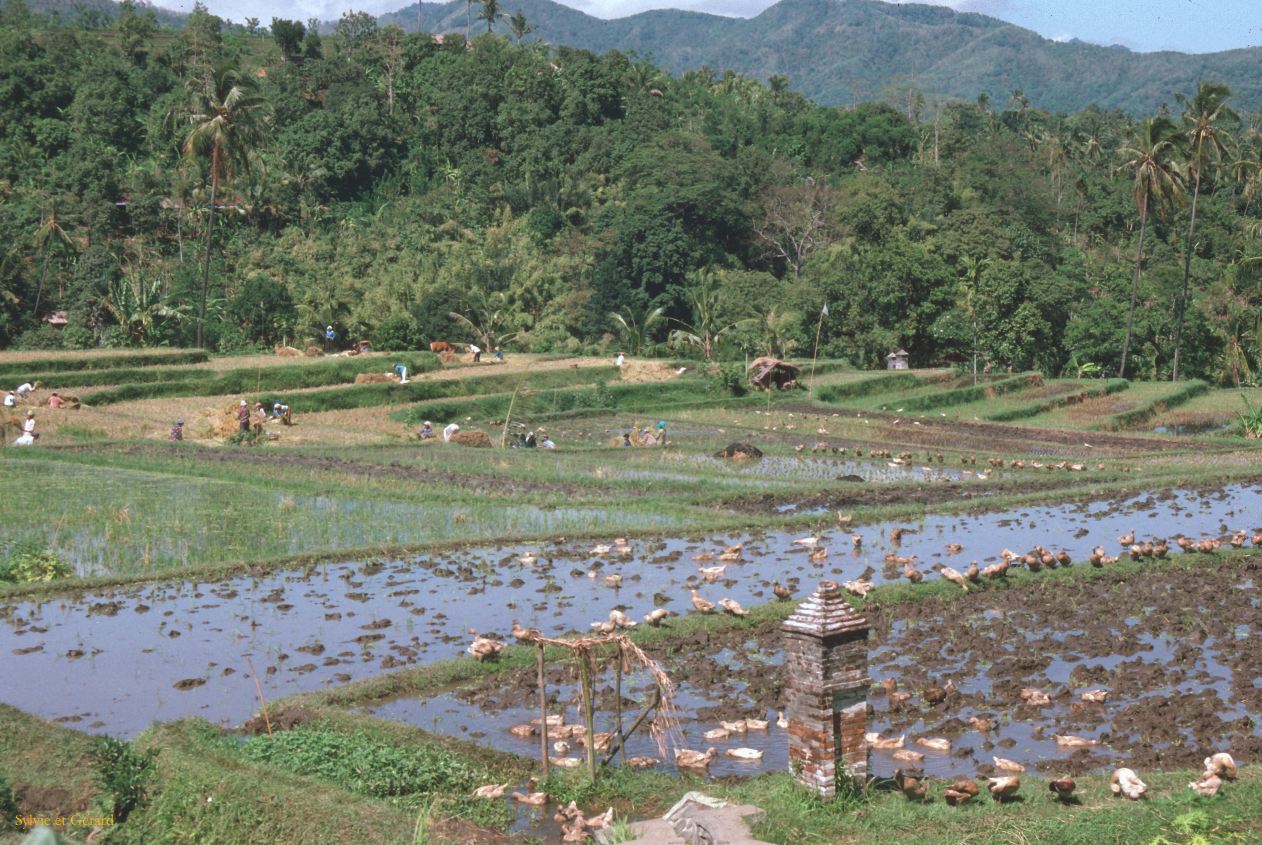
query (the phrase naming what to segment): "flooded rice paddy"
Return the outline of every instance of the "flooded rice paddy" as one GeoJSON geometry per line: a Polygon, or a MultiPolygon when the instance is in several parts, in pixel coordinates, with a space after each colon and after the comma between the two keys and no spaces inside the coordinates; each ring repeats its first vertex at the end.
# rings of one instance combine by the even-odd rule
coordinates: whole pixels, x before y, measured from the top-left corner
{"type": "MultiPolygon", "coordinates": [[[[552,634],[586,629],[616,606],[638,618],[658,605],[680,614],[691,610],[686,584],[699,581],[696,555],[744,541],[743,561],[731,563],[717,583],[700,584],[700,594],[712,600],[727,596],[747,605],[771,600],[771,579],[807,589],[823,577],[845,580],[867,573],[875,580],[899,578],[899,570],[883,565],[886,553],[917,557],[920,569],[932,579],[929,563],[994,560],[1003,547],[1024,551],[1038,543],[1083,561],[1097,543],[1117,552],[1116,536],[1132,530],[1142,538],[1219,536],[1261,520],[1262,490],[1236,485],[1212,492],[1171,491],[1124,499],[1027,508],[980,515],[938,515],[900,524],[908,530],[897,545],[889,539],[891,524],[858,528],[862,545],[854,547],[848,530],[825,530],[818,543],[830,553],[819,563],[792,542],[802,536],[780,532],[632,542],[630,555],[596,554],[589,544],[546,544],[517,548],[484,548],[368,563],[338,563],[207,583],[175,581],[108,590],[99,594],[0,605],[0,647],[12,682],[0,687],[0,701],[92,731],[132,736],[154,721],[197,715],[222,724],[238,724],[256,710],[255,690],[245,658],[252,658],[266,695],[273,698],[462,655],[473,629],[506,635],[514,618],[552,634]],[[539,553],[533,566],[516,559],[527,550],[539,553]],[[608,586],[607,575],[621,575],[620,587],[608,586]],[[947,543],[961,543],[962,553],[948,554],[947,543]]],[[[985,672],[986,661],[963,661],[967,673],[985,672]]]]}

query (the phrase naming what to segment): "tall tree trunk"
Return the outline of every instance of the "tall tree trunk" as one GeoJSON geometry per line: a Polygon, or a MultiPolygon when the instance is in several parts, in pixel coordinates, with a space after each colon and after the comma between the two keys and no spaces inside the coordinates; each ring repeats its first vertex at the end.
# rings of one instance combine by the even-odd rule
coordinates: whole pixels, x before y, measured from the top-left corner
{"type": "Polygon", "coordinates": [[[466,42],[470,41],[471,31],[471,11],[473,0],[467,0],[467,11],[466,34],[466,42]]]}
{"type": "Polygon", "coordinates": [[[211,190],[208,211],[208,218],[204,257],[203,277],[201,286],[196,338],[196,345],[199,349],[204,347],[204,322],[208,291],[214,219],[219,177],[220,150],[217,143],[212,151],[211,172],[211,190]]]}
{"type": "Polygon", "coordinates": [[[1200,172],[1198,167],[1194,185],[1194,192],[1191,205],[1190,220],[1185,253],[1182,289],[1177,315],[1172,371],[1172,381],[1177,381],[1179,377],[1181,344],[1181,338],[1189,290],[1190,276],[1190,265],[1192,254],[1200,180],[1200,172]]]}
{"type": "Polygon", "coordinates": [[[1125,378],[1128,354],[1132,333],[1134,312],[1136,303],[1137,289],[1142,269],[1142,254],[1148,209],[1148,197],[1146,193],[1141,210],[1141,226],[1135,260],[1135,271],[1133,279],[1127,318],[1127,324],[1119,373],[1119,377],[1125,378]]]}

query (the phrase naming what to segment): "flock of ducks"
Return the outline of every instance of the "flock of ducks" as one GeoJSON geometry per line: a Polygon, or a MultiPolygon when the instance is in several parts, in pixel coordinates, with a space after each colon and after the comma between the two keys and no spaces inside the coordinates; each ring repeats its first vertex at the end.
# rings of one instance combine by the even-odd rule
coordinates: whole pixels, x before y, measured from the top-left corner
{"type": "MultiPolygon", "coordinates": [[[[1204,771],[1199,779],[1188,784],[1188,788],[1201,797],[1212,798],[1217,794],[1224,781],[1235,780],[1237,772],[1236,764],[1230,753],[1218,752],[1204,760],[1204,771]]],[[[996,769],[1007,773],[986,778],[986,787],[993,799],[1000,802],[1008,801],[1016,795],[1021,785],[1019,774],[1025,771],[1024,767],[1015,762],[995,757],[996,769]]],[[[1110,778],[1110,790],[1113,795],[1136,801],[1146,797],[1148,787],[1133,769],[1122,767],[1114,770],[1110,778]]],[[[915,771],[906,772],[899,768],[894,775],[894,782],[907,798],[914,801],[924,801],[928,795],[928,783],[915,771]]],[[[958,807],[980,794],[980,789],[974,780],[960,778],[944,787],[943,797],[947,804],[958,807]]],[[[1048,782],[1048,789],[1056,800],[1069,803],[1078,784],[1070,777],[1064,776],[1048,782]]]]}

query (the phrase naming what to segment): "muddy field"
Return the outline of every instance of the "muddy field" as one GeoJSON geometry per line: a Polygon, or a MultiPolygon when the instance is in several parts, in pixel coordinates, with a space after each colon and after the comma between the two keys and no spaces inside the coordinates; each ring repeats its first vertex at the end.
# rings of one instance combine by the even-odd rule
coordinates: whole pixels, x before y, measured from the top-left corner
{"type": "MultiPolygon", "coordinates": [[[[1262,628],[1258,586],[1262,573],[1262,557],[1247,561],[1209,562],[1190,573],[1159,569],[1126,579],[1105,577],[1067,587],[1039,585],[951,600],[936,599],[887,607],[869,606],[872,690],[869,729],[887,738],[905,736],[905,748],[926,755],[919,768],[937,776],[994,774],[993,755],[1047,774],[1101,771],[1123,764],[1141,769],[1193,767],[1212,751],[1230,749],[1237,759],[1256,760],[1262,755],[1262,650],[1254,647],[1262,628]],[[950,739],[950,752],[938,752],[915,744],[920,736],[950,739]],[[1100,744],[1076,749],[1058,746],[1055,735],[1073,735],[1100,744]],[[1030,705],[1020,694],[1031,687],[1047,694],[1048,704],[1030,705]],[[1107,700],[1090,704],[1079,697],[1087,690],[1106,690],[1107,700]],[[985,733],[971,719],[986,720],[985,733]]],[[[682,745],[695,749],[753,747],[765,753],[755,764],[720,757],[710,772],[716,776],[785,768],[787,738],[775,722],[785,680],[776,626],[758,630],[696,636],[679,643],[662,660],[669,675],[681,679],[682,745]],[[771,720],[767,729],[707,741],[702,733],[746,717],[771,720]]],[[[537,754],[538,740],[515,737],[508,729],[535,717],[533,673],[496,676],[483,685],[426,699],[399,699],[374,707],[374,713],[527,755],[537,754]]],[[[551,710],[577,720],[574,668],[561,666],[549,672],[551,710]]],[[[894,760],[890,750],[873,750],[872,773],[883,777],[910,764],[894,760]]],[[[609,729],[612,691],[607,683],[599,693],[603,729],[609,729]]],[[[653,743],[643,737],[633,743],[628,753],[658,755],[653,743]]],[[[624,707],[632,713],[641,700],[633,686],[624,707]]]]}
{"type": "Polygon", "coordinates": [[[934,562],[966,567],[969,561],[993,562],[1005,547],[1023,552],[1038,543],[1083,562],[1097,543],[1118,551],[1116,536],[1132,530],[1144,538],[1217,535],[1254,526],[1262,512],[1262,489],[1233,486],[1214,492],[1169,491],[1157,494],[980,514],[936,515],[900,525],[906,532],[895,542],[891,524],[859,527],[857,546],[845,528],[805,536],[778,532],[636,541],[622,554],[606,543],[545,543],[515,548],[477,547],[397,560],[329,564],[207,583],[172,581],[41,602],[23,601],[0,606],[0,651],[14,677],[39,680],[3,685],[0,700],[33,713],[95,731],[132,735],[155,721],[196,714],[228,725],[247,719],[257,704],[245,657],[252,658],[269,699],[464,654],[472,628],[506,636],[513,618],[551,634],[586,630],[616,607],[638,619],[657,606],[679,613],[691,612],[688,584],[712,601],[727,596],[747,606],[771,600],[773,579],[793,588],[829,577],[842,581],[866,575],[876,582],[903,578],[903,570],[886,556],[912,558],[923,578],[934,578],[934,562]],[[699,567],[722,565],[702,558],[742,542],[742,555],[705,584],[699,567]],[[817,560],[795,540],[814,540],[817,560]]]}

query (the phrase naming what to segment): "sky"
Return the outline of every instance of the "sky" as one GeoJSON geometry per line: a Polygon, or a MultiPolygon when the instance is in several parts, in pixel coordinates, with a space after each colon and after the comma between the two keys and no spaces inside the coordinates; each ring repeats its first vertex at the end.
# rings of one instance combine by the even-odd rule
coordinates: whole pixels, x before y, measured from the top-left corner
{"type": "MultiPolygon", "coordinates": [[[[1119,44],[1138,51],[1175,50],[1186,52],[1212,52],[1262,44],[1262,0],[922,0],[933,4],[989,15],[1022,26],[1054,40],[1078,39],[1105,45],[1119,44]]],[[[314,17],[335,21],[347,8],[382,14],[411,4],[414,0],[249,0],[207,0],[206,4],[214,13],[239,22],[252,15],[266,23],[275,17],[305,20],[314,17]]],[[[600,18],[619,17],[654,8],[679,8],[739,17],[752,17],[771,5],[774,0],[558,0],[600,18]]],[[[193,0],[154,0],[155,5],[188,12],[193,0]]],[[[505,7],[512,9],[512,0],[503,0],[505,7]]]]}

